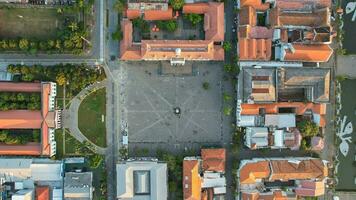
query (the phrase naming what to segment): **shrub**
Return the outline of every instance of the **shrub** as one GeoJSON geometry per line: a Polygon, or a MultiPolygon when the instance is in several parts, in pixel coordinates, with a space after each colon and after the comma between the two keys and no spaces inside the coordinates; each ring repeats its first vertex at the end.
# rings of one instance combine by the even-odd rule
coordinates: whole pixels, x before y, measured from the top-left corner
{"type": "Polygon", "coordinates": [[[207,82],[203,82],[202,86],[204,90],[209,90],[210,88],[210,84],[207,82]]]}
{"type": "Polygon", "coordinates": [[[227,52],[231,50],[232,48],[232,46],[230,42],[226,41],[224,41],[223,45],[223,49],[227,52]]]}
{"type": "Polygon", "coordinates": [[[232,108],[229,106],[225,106],[227,107],[224,107],[223,111],[224,115],[229,116],[232,114],[232,108]]]}
{"type": "Polygon", "coordinates": [[[317,124],[309,120],[304,120],[298,123],[297,122],[297,127],[300,131],[304,137],[312,137],[318,135],[319,131],[319,128],[317,124]]]}
{"type": "Polygon", "coordinates": [[[203,21],[203,19],[202,15],[197,14],[193,13],[188,13],[190,14],[186,14],[185,13],[184,18],[190,21],[193,26],[195,26],[201,22],[203,21]]]}
{"type": "Polygon", "coordinates": [[[179,10],[183,8],[185,2],[183,1],[185,0],[169,0],[169,4],[171,5],[174,10],[179,10]]]}

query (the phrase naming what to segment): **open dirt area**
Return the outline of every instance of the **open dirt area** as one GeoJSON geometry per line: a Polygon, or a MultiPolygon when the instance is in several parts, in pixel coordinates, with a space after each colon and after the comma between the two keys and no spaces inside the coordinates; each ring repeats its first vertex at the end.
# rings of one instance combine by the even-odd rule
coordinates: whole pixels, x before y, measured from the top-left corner
{"type": "Polygon", "coordinates": [[[64,20],[65,16],[58,14],[56,9],[46,8],[0,8],[0,40],[5,38],[10,39],[14,39],[20,37],[31,39],[46,39],[55,38],[58,29],[62,27],[64,20]]]}

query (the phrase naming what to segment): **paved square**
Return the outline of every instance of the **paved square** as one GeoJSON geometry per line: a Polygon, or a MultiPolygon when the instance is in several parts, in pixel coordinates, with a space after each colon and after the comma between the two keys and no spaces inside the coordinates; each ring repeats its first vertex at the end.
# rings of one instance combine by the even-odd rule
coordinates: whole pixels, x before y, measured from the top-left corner
{"type": "Polygon", "coordinates": [[[193,64],[193,74],[189,76],[160,75],[161,64],[157,62],[139,62],[135,63],[122,63],[121,76],[124,78],[121,85],[121,103],[122,117],[128,126],[129,143],[167,143],[171,144],[188,143],[220,143],[222,139],[222,85],[221,81],[222,77],[222,63],[201,62],[193,64]],[[173,112],[176,107],[181,108],[181,114],[178,115],[173,112]],[[208,82],[210,87],[207,91],[202,86],[204,82],[208,82]]]}

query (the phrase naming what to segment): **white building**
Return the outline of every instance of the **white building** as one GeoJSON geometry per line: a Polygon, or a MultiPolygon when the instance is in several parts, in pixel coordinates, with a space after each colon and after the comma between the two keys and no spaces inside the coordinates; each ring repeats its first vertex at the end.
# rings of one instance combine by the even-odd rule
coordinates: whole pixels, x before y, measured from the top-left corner
{"type": "Polygon", "coordinates": [[[130,160],[116,165],[117,177],[117,198],[120,200],[167,200],[168,193],[167,192],[167,164],[158,162],[156,159],[149,159],[145,160],[130,160]]]}

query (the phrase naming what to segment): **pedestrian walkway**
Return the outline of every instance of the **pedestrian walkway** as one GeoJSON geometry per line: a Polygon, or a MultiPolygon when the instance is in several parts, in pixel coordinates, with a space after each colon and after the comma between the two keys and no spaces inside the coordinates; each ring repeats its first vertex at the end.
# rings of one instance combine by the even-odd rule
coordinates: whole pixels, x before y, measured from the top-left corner
{"type": "Polygon", "coordinates": [[[86,141],[87,142],[91,144],[96,153],[103,155],[105,155],[106,151],[106,148],[100,147],[95,144],[91,141],[82,133],[78,127],[78,115],[79,107],[81,103],[85,98],[86,96],[95,91],[99,89],[107,86],[107,81],[105,80],[101,82],[97,82],[91,85],[90,85],[84,89],[70,101],[70,105],[69,109],[65,110],[63,110],[64,128],[68,128],[70,132],[71,135],[79,141],[82,142],[86,141]]]}

